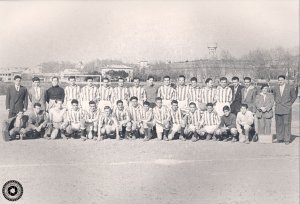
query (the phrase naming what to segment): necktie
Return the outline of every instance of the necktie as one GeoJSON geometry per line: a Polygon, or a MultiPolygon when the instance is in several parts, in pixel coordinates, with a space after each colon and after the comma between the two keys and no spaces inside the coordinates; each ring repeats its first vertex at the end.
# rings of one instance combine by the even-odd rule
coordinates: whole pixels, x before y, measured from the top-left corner
{"type": "Polygon", "coordinates": [[[16,87],[16,91],[19,92],[19,88],[21,87],[17,86],[16,87]]]}

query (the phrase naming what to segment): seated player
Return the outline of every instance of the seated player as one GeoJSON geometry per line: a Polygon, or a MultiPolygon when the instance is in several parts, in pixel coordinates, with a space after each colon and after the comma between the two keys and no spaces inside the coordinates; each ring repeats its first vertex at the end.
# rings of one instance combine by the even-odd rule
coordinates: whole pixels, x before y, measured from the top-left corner
{"type": "Polygon", "coordinates": [[[100,110],[97,110],[96,103],[97,102],[91,101],[89,103],[89,109],[88,111],[84,111],[83,114],[82,126],[84,129],[82,128],[82,140],[91,139],[96,139],[97,137],[98,126],[98,122],[100,114],[100,110]]]}
{"type": "Polygon", "coordinates": [[[252,112],[248,110],[248,105],[246,104],[242,104],[240,111],[241,112],[238,112],[236,120],[236,125],[239,135],[239,141],[243,143],[249,144],[250,143],[249,138],[249,134],[252,129],[253,129],[254,125],[254,117],[252,112]]]}
{"type": "Polygon", "coordinates": [[[182,111],[179,107],[178,102],[177,100],[173,100],[171,103],[170,115],[171,131],[169,135],[168,134],[168,139],[171,140],[173,139],[176,133],[180,133],[179,139],[185,141],[184,133],[185,125],[183,121],[183,116],[182,111]]]}
{"type": "Polygon", "coordinates": [[[155,101],[156,101],[156,105],[153,109],[154,123],[156,127],[156,131],[158,140],[162,140],[168,141],[168,135],[170,127],[169,118],[169,111],[167,107],[162,105],[162,99],[159,97],[157,97],[155,101]]]}
{"type": "Polygon", "coordinates": [[[202,126],[201,121],[202,115],[202,111],[198,109],[197,108],[196,104],[193,102],[192,101],[189,105],[189,110],[185,116],[184,115],[185,133],[186,137],[191,139],[192,142],[196,142],[199,138],[198,134],[200,133],[200,130],[202,126]]]}
{"type": "Polygon", "coordinates": [[[138,137],[140,136],[138,135],[143,133],[141,131],[140,133],[141,127],[141,114],[143,110],[143,108],[138,102],[138,98],[134,96],[130,98],[130,105],[128,108],[129,115],[131,124],[132,137],[130,138],[134,140],[138,137]]]}
{"type": "Polygon", "coordinates": [[[25,130],[27,126],[28,118],[25,114],[24,116],[24,112],[20,110],[18,114],[15,116],[7,120],[5,125],[6,125],[5,129],[3,134],[7,140],[11,140],[20,139],[22,140],[25,136],[26,130],[25,130]]]}
{"type": "Polygon", "coordinates": [[[116,119],[112,114],[112,111],[110,107],[109,106],[105,106],[104,108],[104,112],[100,117],[98,125],[98,141],[102,141],[105,137],[106,136],[111,136],[115,134],[117,140],[120,140],[119,132],[118,127],[118,123],[116,119]]]}
{"type": "Polygon", "coordinates": [[[122,100],[118,100],[117,103],[117,105],[113,112],[113,117],[117,119],[118,125],[119,135],[123,137],[125,139],[131,138],[131,124],[129,115],[128,110],[124,108],[123,102],[122,100]]]}
{"type": "Polygon", "coordinates": [[[218,128],[220,123],[220,119],[218,115],[214,110],[213,105],[212,103],[207,103],[206,108],[207,110],[203,113],[202,120],[201,124],[202,122],[203,127],[200,131],[200,135],[202,136],[206,135],[206,140],[210,140],[212,138],[215,142],[217,139],[215,133],[215,132],[218,128]]]}
{"type": "Polygon", "coordinates": [[[26,135],[30,136],[32,138],[43,137],[45,133],[45,128],[47,124],[47,115],[45,111],[41,109],[42,107],[43,106],[39,103],[35,103],[33,106],[33,110],[29,115],[28,125],[26,129],[26,135]]]}
{"type": "Polygon", "coordinates": [[[83,124],[83,111],[79,108],[79,104],[78,100],[74,99],[71,101],[71,105],[72,105],[71,109],[67,111],[66,117],[66,121],[67,125],[66,130],[67,136],[68,136],[72,139],[76,138],[77,137],[77,133],[81,132],[81,139],[84,140],[86,139],[85,134],[85,128],[83,124]]]}
{"type": "Polygon", "coordinates": [[[237,132],[236,125],[236,116],[232,113],[230,111],[230,107],[228,106],[224,106],[223,109],[223,115],[221,118],[221,122],[218,129],[216,131],[216,135],[217,137],[225,142],[227,142],[232,136],[232,142],[236,142],[237,140],[238,130],[237,132]]]}
{"type": "Polygon", "coordinates": [[[147,141],[151,139],[151,130],[153,126],[153,111],[151,107],[150,109],[150,103],[147,101],[146,100],[143,104],[143,107],[141,115],[141,127],[140,132],[145,135],[144,140],[145,141],[147,141]]]}
{"type": "Polygon", "coordinates": [[[57,99],[54,103],[54,107],[49,110],[49,114],[47,128],[44,139],[56,139],[60,132],[61,137],[64,139],[69,139],[65,136],[66,132],[66,128],[67,124],[65,122],[66,114],[66,110],[62,105],[63,103],[61,99],[57,99]]]}

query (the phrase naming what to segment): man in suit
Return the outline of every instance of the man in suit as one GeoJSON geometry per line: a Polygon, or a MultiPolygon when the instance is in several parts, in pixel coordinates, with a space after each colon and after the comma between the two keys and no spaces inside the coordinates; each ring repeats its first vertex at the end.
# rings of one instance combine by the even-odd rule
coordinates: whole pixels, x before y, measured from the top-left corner
{"type": "Polygon", "coordinates": [[[286,85],[285,77],[284,75],[280,75],[279,77],[278,75],[278,84],[274,88],[275,110],[276,133],[276,135],[277,139],[273,142],[279,143],[284,141],[286,145],[290,143],[291,129],[291,123],[292,105],[296,99],[297,98],[296,93],[294,87],[287,84],[286,85]]]}
{"type": "Polygon", "coordinates": [[[40,79],[37,77],[33,77],[32,82],[33,80],[33,85],[28,91],[29,101],[31,102],[32,106],[32,108],[34,108],[34,104],[37,103],[41,104],[41,109],[44,110],[45,110],[45,91],[40,85],[40,79]]]}
{"type": "Polygon", "coordinates": [[[241,91],[243,87],[239,82],[239,78],[235,76],[235,77],[232,78],[232,84],[234,84],[230,86],[231,90],[232,88],[233,98],[231,105],[230,104],[231,112],[236,115],[240,110],[242,102],[242,93],[241,91]]]}
{"type": "Polygon", "coordinates": [[[17,75],[14,78],[14,85],[9,87],[7,91],[6,98],[6,108],[9,113],[8,118],[10,118],[16,116],[19,112],[20,111],[24,111],[24,113],[27,109],[28,103],[28,92],[25,86],[20,85],[22,79],[21,76],[17,75]]]}
{"type": "Polygon", "coordinates": [[[248,110],[252,112],[253,114],[255,111],[255,100],[257,93],[257,92],[256,88],[252,85],[251,84],[251,78],[249,77],[245,77],[244,80],[245,87],[243,88],[241,92],[242,94],[242,103],[248,105],[248,110]]]}

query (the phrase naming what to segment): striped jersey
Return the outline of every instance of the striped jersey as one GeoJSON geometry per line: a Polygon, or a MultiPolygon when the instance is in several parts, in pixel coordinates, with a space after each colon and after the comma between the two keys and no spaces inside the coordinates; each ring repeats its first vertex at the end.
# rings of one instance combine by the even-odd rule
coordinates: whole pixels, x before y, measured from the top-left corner
{"type": "Polygon", "coordinates": [[[188,99],[188,103],[192,102],[196,102],[197,103],[199,101],[201,89],[198,87],[191,87],[191,85],[188,91],[187,97],[188,99]]]}
{"type": "Polygon", "coordinates": [[[168,120],[169,118],[169,109],[165,106],[164,105],[160,108],[157,106],[153,108],[153,114],[154,118],[157,122],[162,123],[164,119],[165,120],[168,120]]]}
{"type": "Polygon", "coordinates": [[[200,102],[203,103],[207,104],[208,103],[214,103],[216,100],[216,94],[217,90],[218,89],[205,87],[201,89],[200,94],[200,102]]]}
{"type": "Polygon", "coordinates": [[[103,127],[105,125],[117,125],[117,123],[116,118],[111,115],[109,116],[105,116],[107,115],[102,114],[99,119],[99,127],[103,127]]]}
{"type": "Polygon", "coordinates": [[[175,89],[170,86],[166,86],[164,85],[159,87],[157,92],[157,96],[162,98],[164,100],[171,100],[175,99],[176,96],[175,89]]]}
{"type": "Polygon", "coordinates": [[[184,86],[178,85],[176,88],[176,100],[181,101],[186,101],[187,99],[188,92],[189,90],[189,86],[187,85],[182,85],[184,86]]]}
{"type": "Polygon", "coordinates": [[[147,98],[146,93],[144,88],[140,86],[137,87],[135,86],[129,88],[129,93],[130,97],[134,97],[133,96],[137,97],[139,101],[146,101],[147,98]]]}
{"type": "Polygon", "coordinates": [[[97,87],[95,86],[84,86],[81,90],[81,101],[95,101],[97,97],[98,93],[97,87]]]}
{"type": "Polygon", "coordinates": [[[113,88],[109,86],[108,87],[100,86],[98,89],[98,99],[101,101],[111,101],[113,92],[113,88]]]}
{"type": "Polygon", "coordinates": [[[183,116],[182,117],[182,113],[180,109],[178,108],[175,112],[171,107],[170,109],[170,113],[169,111],[171,122],[174,124],[181,124],[183,116]]]}
{"type": "Polygon", "coordinates": [[[153,110],[154,109],[150,108],[147,110],[144,109],[146,108],[143,108],[141,114],[141,120],[149,122],[152,121],[153,117],[153,110]]]}
{"type": "Polygon", "coordinates": [[[201,121],[202,115],[201,111],[198,109],[193,113],[189,111],[187,117],[187,123],[190,124],[197,126],[196,125],[201,121]]]}
{"type": "Polygon", "coordinates": [[[231,102],[232,100],[232,90],[231,88],[227,86],[224,88],[223,88],[220,86],[217,88],[216,97],[217,102],[223,103],[227,102],[231,102]]]}
{"type": "Polygon", "coordinates": [[[143,106],[142,106],[139,104],[138,103],[137,107],[133,107],[132,105],[128,107],[128,110],[131,122],[132,121],[141,121],[142,116],[141,115],[143,110],[143,106]]]}
{"type": "Polygon", "coordinates": [[[80,109],[75,110],[71,109],[67,111],[67,121],[73,123],[77,123],[81,122],[81,121],[83,118],[83,111],[80,109]]]}
{"type": "Polygon", "coordinates": [[[99,119],[100,113],[97,109],[93,110],[95,111],[89,110],[83,112],[83,117],[86,122],[92,122],[99,119]]]}
{"type": "Polygon", "coordinates": [[[128,120],[128,121],[130,120],[129,115],[128,109],[127,111],[124,107],[123,110],[121,110],[117,108],[116,108],[113,113],[113,116],[118,120],[116,121],[121,121],[128,120]]]}
{"type": "Polygon", "coordinates": [[[220,119],[217,113],[213,111],[211,112],[205,111],[203,114],[202,120],[202,124],[206,126],[207,124],[207,126],[218,125],[220,124],[220,119]]]}
{"type": "Polygon", "coordinates": [[[74,99],[80,100],[80,88],[81,90],[80,86],[76,85],[72,86],[73,85],[68,85],[70,86],[65,87],[65,101],[70,101],[74,99]]]}
{"type": "Polygon", "coordinates": [[[113,99],[115,103],[118,100],[127,100],[129,97],[129,92],[127,87],[118,87],[120,86],[116,87],[113,90],[113,99]]]}

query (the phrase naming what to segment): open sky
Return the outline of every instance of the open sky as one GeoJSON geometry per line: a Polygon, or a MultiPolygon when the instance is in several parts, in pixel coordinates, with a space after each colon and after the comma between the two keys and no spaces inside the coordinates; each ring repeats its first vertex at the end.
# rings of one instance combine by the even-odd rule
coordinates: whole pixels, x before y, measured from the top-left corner
{"type": "Polygon", "coordinates": [[[9,66],[33,66],[45,61],[58,60],[63,60],[75,62],[92,60],[97,58],[102,59],[120,59],[126,62],[136,63],[141,60],[155,61],[160,60],[164,61],[169,60],[174,61],[200,59],[208,55],[207,43],[218,42],[218,50],[229,50],[234,56],[239,57],[251,50],[258,48],[273,48],[279,46],[291,48],[299,45],[299,0],[240,0],[210,1],[206,0],[192,1],[155,1],[147,0],[145,1],[24,1],[0,1],[0,67],[9,66]]]}

